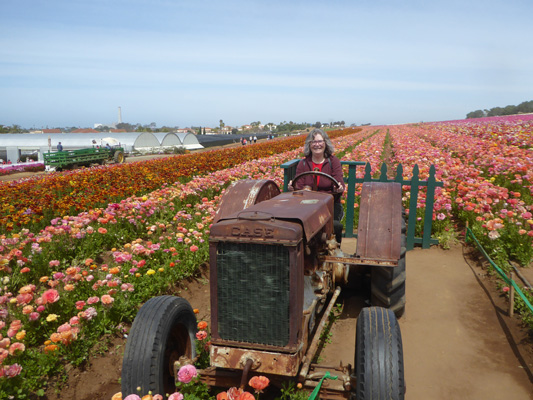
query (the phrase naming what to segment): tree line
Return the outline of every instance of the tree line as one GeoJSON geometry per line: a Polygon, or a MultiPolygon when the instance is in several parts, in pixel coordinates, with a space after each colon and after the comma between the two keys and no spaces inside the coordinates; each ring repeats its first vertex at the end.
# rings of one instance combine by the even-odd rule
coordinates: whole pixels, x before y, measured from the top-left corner
{"type": "Polygon", "coordinates": [[[495,107],[490,109],[478,110],[470,112],[466,116],[467,119],[474,118],[478,118],[509,115],[518,114],[529,113],[533,113],[533,100],[529,101],[525,101],[517,105],[509,105],[505,107],[495,107]]]}

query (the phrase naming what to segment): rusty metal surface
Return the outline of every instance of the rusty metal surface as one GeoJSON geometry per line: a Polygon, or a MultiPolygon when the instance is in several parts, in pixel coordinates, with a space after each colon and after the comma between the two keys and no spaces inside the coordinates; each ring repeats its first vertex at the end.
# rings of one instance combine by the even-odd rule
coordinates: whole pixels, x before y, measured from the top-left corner
{"type": "Polygon", "coordinates": [[[235,182],[227,188],[225,193],[221,200],[218,210],[212,223],[214,223],[234,213],[245,209],[253,205],[276,196],[280,194],[280,190],[277,184],[271,180],[254,180],[249,179],[245,180],[240,180],[235,182]]]}
{"type": "Polygon", "coordinates": [[[248,360],[252,360],[251,372],[256,373],[273,374],[278,375],[295,376],[298,372],[302,356],[302,352],[292,353],[287,353],[271,352],[239,348],[228,347],[212,345],[210,351],[210,364],[212,367],[228,369],[244,369],[248,360]]]}
{"type": "Polygon", "coordinates": [[[301,225],[297,223],[273,219],[269,214],[246,210],[239,214],[243,214],[243,218],[222,220],[217,223],[212,225],[210,232],[210,243],[219,241],[248,242],[271,244],[297,245],[302,239],[303,234],[301,225]]]}
{"type": "Polygon", "coordinates": [[[398,261],[394,260],[374,258],[370,259],[360,258],[343,257],[327,256],[323,256],[322,259],[327,262],[333,263],[337,263],[357,265],[380,266],[391,267],[395,267],[398,265],[398,261]]]}
{"type": "MultiPolygon", "coordinates": [[[[338,400],[349,399],[352,394],[350,384],[346,382],[346,378],[342,377],[338,377],[341,379],[336,380],[332,380],[326,379],[324,380],[319,392],[319,396],[320,400],[338,400]]],[[[307,390],[311,391],[315,389],[319,381],[311,380],[307,380],[303,383],[303,387],[307,390]]]]}
{"type": "Polygon", "coordinates": [[[304,190],[300,191],[283,193],[267,201],[264,201],[247,208],[245,213],[236,212],[225,217],[225,220],[243,218],[250,218],[254,212],[266,216],[270,215],[272,218],[284,220],[298,220],[302,223],[307,240],[310,240],[313,236],[324,228],[328,234],[332,233],[332,225],[330,222],[333,217],[333,196],[327,193],[304,190]]]}
{"type": "Polygon", "coordinates": [[[400,183],[382,182],[364,182],[361,196],[356,256],[363,259],[398,260],[400,257],[401,243],[401,220],[402,216],[401,187],[400,183]]]}
{"type": "Polygon", "coordinates": [[[327,307],[319,324],[316,332],[303,360],[302,367],[299,374],[300,379],[304,380],[306,377],[313,359],[317,350],[319,344],[320,338],[328,320],[329,320],[329,316],[337,298],[340,295],[341,289],[337,288],[333,294],[327,307]]]}

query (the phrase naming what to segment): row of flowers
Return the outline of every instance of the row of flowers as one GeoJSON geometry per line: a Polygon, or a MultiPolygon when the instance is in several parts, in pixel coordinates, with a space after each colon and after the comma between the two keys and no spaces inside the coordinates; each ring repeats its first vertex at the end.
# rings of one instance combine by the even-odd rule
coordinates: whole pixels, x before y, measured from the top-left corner
{"type": "Polygon", "coordinates": [[[453,216],[470,224],[477,237],[484,238],[483,244],[498,259],[504,262],[509,258],[526,265],[533,261],[532,179],[530,175],[533,168],[533,157],[531,149],[521,149],[514,145],[504,144],[464,133],[457,133],[439,125],[430,125],[422,127],[402,126],[391,127],[394,161],[408,167],[418,164],[422,173],[429,170],[430,164],[435,166],[437,180],[443,181],[443,190],[438,190],[434,210],[434,218],[447,220],[453,216]]]}
{"type": "MultiPolygon", "coordinates": [[[[142,162],[104,165],[85,169],[42,175],[10,182],[0,182],[0,232],[17,232],[25,227],[30,228],[47,226],[53,217],[76,214],[97,207],[105,207],[108,203],[118,201],[129,196],[147,193],[160,187],[164,184],[172,184],[176,182],[184,182],[197,175],[202,175],[240,165],[245,162],[273,155],[303,146],[304,136],[294,136],[274,140],[252,146],[243,146],[212,151],[174,156],[142,162]]],[[[332,136],[351,134],[359,128],[332,132],[332,136]]]]}

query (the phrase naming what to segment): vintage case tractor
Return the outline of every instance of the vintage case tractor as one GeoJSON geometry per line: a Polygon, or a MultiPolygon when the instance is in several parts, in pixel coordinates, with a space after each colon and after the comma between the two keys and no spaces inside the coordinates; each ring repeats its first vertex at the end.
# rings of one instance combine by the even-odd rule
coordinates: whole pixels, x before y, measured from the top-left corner
{"type": "MultiPolygon", "coordinates": [[[[400,183],[365,182],[362,189],[356,253],[352,255],[343,254],[333,232],[333,196],[327,193],[305,190],[282,193],[276,184],[269,180],[241,180],[228,187],[210,232],[210,270],[211,328],[210,367],[199,371],[202,380],[209,385],[218,387],[245,386],[252,375],[266,375],[275,386],[289,379],[313,390],[329,368],[313,363],[322,334],[327,325],[329,316],[342,289],[353,286],[349,279],[370,275],[371,307],[363,308],[357,320],[354,365],[338,366],[329,372],[339,379],[323,381],[319,395],[320,399],[403,399],[405,391],[401,334],[395,314],[401,315],[405,306],[405,223],[402,212],[400,183]]],[[[161,296],[152,299],[143,305],[134,321],[125,350],[122,374],[122,394],[170,393],[174,391],[178,367],[195,359],[196,318],[187,300],[173,296],[161,296]]],[[[338,185],[334,178],[320,172],[309,172],[332,180],[338,185]]]]}

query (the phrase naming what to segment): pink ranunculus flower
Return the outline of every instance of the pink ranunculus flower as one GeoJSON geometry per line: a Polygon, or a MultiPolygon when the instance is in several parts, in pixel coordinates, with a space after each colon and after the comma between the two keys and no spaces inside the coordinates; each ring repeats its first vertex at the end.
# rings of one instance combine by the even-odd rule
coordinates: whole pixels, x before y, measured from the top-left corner
{"type": "Polygon", "coordinates": [[[204,340],[207,336],[207,332],[203,330],[201,330],[196,333],[196,338],[201,341],[202,340],[204,340]]]}
{"type": "Polygon", "coordinates": [[[14,342],[16,343],[11,344],[9,348],[9,353],[10,355],[14,355],[17,351],[24,352],[25,350],[25,346],[24,344],[19,342],[14,342]]]}
{"type": "Polygon", "coordinates": [[[158,394],[157,394],[153,396],[152,399],[153,400],[164,400],[162,395],[158,394]]]}
{"type": "Polygon", "coordinates": [[[181,367],[178,372],[178,380],[183,383],[188,383],[194,378],[197,376],[197,372],[196,368],[192,365],[188,364],[181,367]]]}
{"type": "Polygon", "coordinates": [[[141,399],[138,395],[134,394],[131,394],[127,396],[123,399],[126,400],[141,400],[141,399]]]}
{"type": "Polygon", "coordinates": [[[90,297],[87,301],[87,304],[91,305],[99,302],[101,300],[96,296],[92,296],[94,297],[90,297]]]}
{"type": "Polygon", "coordinates": [[[197,247],[199,246],[193,245],[191,247],[190,245],[190,250],[191,252],[195,252],[198,251],[199,248],[197,247]]]}
{"type": "Polygon", "coordinates": [[[36,321],[40,316],[41,315],[37,312],[33,312],[29,314],[29,320],[32,321],[36,321]]]}
{"type": "Polygon", "coordinates": [[[168,400],[183,400],[184,398],[183,394],[182,394],[178,392],[174,392],[169,396],[168,400]]]}
{"type": "Polygon", "coordinates": [[[54,289],[50,289],[46,291],[42,294],[43,304],[54,303],[58,301],[60,297],[58,291],[54,289]]]}
{"type": "Polygon", "coordinates": [[[15,377],[19,375],[21,373],[22,369],[22,367],[18,364],[16,363],[6,368],[5,369],[5,376],[9,378],[15,377]]]}
{"type": "Polygon", "coordinates": [[[33,299],[33,294],[29,293],[23,293],[25,294],[20,294],[16,297],[17,303],[17,305],[26,305],[30,303],[33,299]]]}

